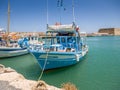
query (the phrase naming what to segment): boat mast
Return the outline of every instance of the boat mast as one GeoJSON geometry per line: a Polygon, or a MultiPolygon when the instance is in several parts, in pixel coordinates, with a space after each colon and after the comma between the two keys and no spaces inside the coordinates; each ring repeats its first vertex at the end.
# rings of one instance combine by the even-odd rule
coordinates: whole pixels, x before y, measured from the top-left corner
{"type": "Polygon", "coordinates": [[[74,0],[72,0],[72,5],[73,17],[73,21],[75,24],[75,18],[74,7],[74,0]]]}
{"type": "Polygon", "coordinates": [[[8,38],[10,26],[10,0],[8,0],[8,17],[7,30],[7,47],[9,43],[9,42],[8,38]]]}
{"type": "MultiPolygon", "coordinates": [[[[76,26],[76,29],[78,33],[78,38],[75,39],[78,39],[78,52],[80,50],[80,47],[79,46],[80,46],[80,39],[82,38],[80,37],[79,27],[78,26],[76,26]],[[78,30],[77,29],[78,29],[78,30]]],[[[73,23],[75,23],[75,10],[74,10],[74,0],[72,0],[73,23]]],[[[77,44],[77,43],[76,43],[77,44]]]]}
{"type": "Polygon", "coordinates": [[[46,15],[47,19],[46,22],[48,26],[48,0],[45,2],[47,2],[47,6],[46,4],[47,9],[46,11],[47,13],[47,17],[46,15]]]}
{"type": "Polygon", "coordinates": [[[61,25],[62,14],[62,10],[63,4],[63,0],[61,0],[60,3],[60,23],[61,25]]]}
{"type": "Polygon", "coordinates": [[[7,30],[7,34],[9,34],[10,24],[10,0],[8,0],[8,21],[7,30]]]}

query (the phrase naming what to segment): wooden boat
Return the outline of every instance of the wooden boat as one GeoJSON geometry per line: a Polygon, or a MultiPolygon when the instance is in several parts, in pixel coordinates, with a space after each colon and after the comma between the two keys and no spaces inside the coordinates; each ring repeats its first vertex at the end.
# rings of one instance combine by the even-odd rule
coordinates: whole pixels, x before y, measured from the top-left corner
{"type": "Polygon", "coordinates": [[[77,63],[82,60],[82,58],[86,55],[88,51],[88,47],[86,43],[83,40],[85,39],[82,37],[80,37],[80,34],[76,25],[73,23],[74,24],[66,25],[51,25],[47,27],[48,29],[46,33],[47,36],[48,32],[50,36],[48,37],[46,36],[45,40],[45,44],[39,49],[33,49],[29,51],[34,55],[34,56],[38,62],[42,70],[44,70],[56,68],[72,65],[77,63]]]}
{"type": "MultiPolygon", "coordinates": [[[[74,10],[74,6],[73,9],[73,20],[74,22],[71,24],[63,24],[62,25],[60,20],[60,23],[56,23],[55,25],[51,25],[47,24],[47,28],[46,35],[44,42],[46,42],[42,45],[36,47],[38,48],[34,48],[30,49],[29,47],[30,52],[31,52],[38,62],[42,70],[42,71],[50,69],[58,68],[68,66],[73,65],[81,61],[86,54],[87,54],[88,50],[88,45],[84,42],[85,38],[80,36],[79,27],[75,24],[74,10]]],[[[47,16],[47,23],[48,21],[48,14],[47,16]]],[[[58,2],[58,4],[63,2],[61,1],[62,2],[58,2]]],[[[60,5],[62,5],[61,3],[60,5]]],[[[71,5],[73,6],[75,5],[71,5]]],[[[61,16],[60,19],[61,20],[61,16]]]]}

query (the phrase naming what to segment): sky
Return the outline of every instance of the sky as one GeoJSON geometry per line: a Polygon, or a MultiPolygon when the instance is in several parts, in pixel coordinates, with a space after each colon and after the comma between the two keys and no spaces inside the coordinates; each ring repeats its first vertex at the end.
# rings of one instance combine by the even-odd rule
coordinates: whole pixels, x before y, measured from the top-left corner
{"type": "MultiPolygon", "coordinates": [[[[62,6],[58,5],[58,1],[61,1],[61,0],[10,0],[10,31],[13,32],[46,32],[46,24],[54,24],[57,22],[61,22],[61,24],[71,24],[74,20],[73,18],[72,3],[73,5],[72,0],[62,0],[62,4],[62,6]],[[48,1],[48,5],[47,6],[47,1],[48,1]],[[48,21],[47,18],[47,14],[48,16],[48,21]],[[48,6],[48,10],[47,8],[48,6]],[[48,11],[48,15],[47,13],[48,11]]],[[[80,27],[80,31],[89,33],[96,32],[101,28],[120,28],[120,0],[73,0],[74,2],[74,9],[75,23],[80,27]]],[[[7,14],[8,4],[8,0],[0,0],[0,28],[2,28],[6,29],[7,27],[7,14]]]]}

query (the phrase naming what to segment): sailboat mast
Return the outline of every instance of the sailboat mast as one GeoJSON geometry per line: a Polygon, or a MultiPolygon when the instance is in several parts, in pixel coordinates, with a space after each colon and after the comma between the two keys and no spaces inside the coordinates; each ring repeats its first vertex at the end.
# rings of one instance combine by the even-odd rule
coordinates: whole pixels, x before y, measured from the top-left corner
{"type": "Polygon", "coordinates": [[[8,22],[7,20],[8,24],[7,22],[7,27],[6,40],[6,46],[9,46],[9,38],[8,38],[10,26],[10,0],[8,0],[8,22]]]}
{"type": "Polygon", "coordinates": [[[7,31],[7,35],[9,35],[10,23],[10,0],[8,0],[8,18],[7,31]]]}

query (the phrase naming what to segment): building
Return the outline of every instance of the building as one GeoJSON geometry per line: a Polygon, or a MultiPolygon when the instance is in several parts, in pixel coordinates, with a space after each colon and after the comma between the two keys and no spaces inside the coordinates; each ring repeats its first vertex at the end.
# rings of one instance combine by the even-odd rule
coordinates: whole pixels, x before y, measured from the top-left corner
{"type": "Polygon", "coordinates": [[[99,29],[98,33],[108,33],[110,35],[120,35],[120,28],[101,28],[103,29],[99,29]]]}

